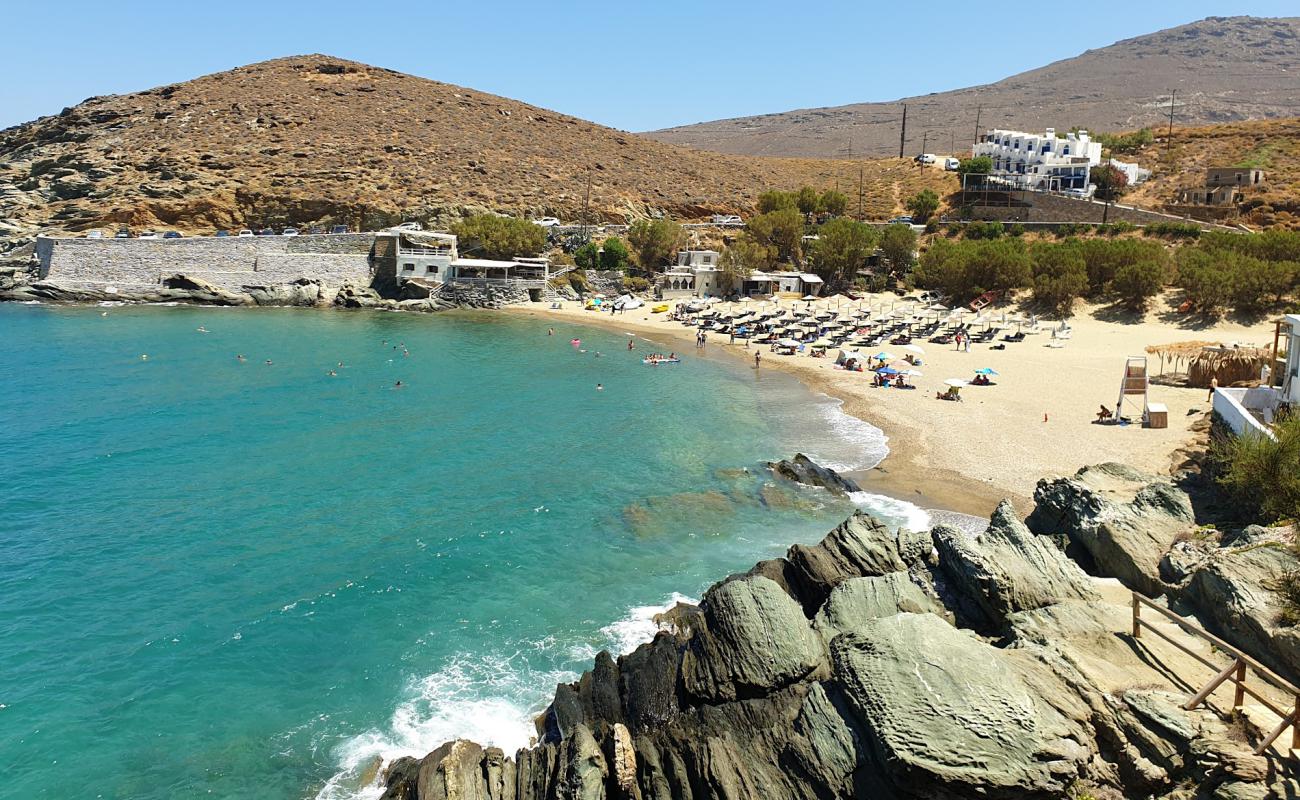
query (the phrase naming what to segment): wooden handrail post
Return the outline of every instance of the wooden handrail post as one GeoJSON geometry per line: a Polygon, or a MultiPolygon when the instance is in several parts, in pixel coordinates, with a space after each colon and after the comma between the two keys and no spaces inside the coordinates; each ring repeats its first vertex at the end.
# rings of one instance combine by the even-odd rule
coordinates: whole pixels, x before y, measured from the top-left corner
{"type": "Polygon", "coordinates": [[[1233,709],[1241,708],[1244,703],[1245,695],[1245,690],[1244,686],[1247,675],[1247,664],[1242,660],[1237,658],[1236,663],[1235,690],[1233,709]]]}
{"type": "Polygon", "coordinates": [[[1230,678],[1234,672],[1238,671],[1241,661],[1237,660],[1230,664],[1210,681],[1207,685],[1182,707],[1186,710],[1191,710],[1204,701],[1226,680],[1230,678]]]}
{"type": "Polygon", "coordinates": [[[1300,693],[1295,697],[1295,710],[1292,719],[1292,737],[1291,750],[1300,749],[1300,693]]]}
{"type": "Polygon", "coordinates": [[[1135,591],[1132,596],[1132,634],[1135,639],[1140,638],[1140,599],[1135,591]]]}

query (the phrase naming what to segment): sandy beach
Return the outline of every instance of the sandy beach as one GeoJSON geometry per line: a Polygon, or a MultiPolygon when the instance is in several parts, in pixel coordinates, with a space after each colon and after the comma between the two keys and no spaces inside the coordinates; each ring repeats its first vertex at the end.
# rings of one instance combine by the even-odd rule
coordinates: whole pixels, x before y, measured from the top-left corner
{"type": "MultiPolygon", "coordinates": [[[[1114,409],[1126,357],[1144,355],[1147,346],[1195,340],[1262,345],[1272,342],[1273,326],[1267,320],[1249,326],[1227,321],[1208,326],[1165,322],[1170,310],[1162,298],[1141,322],[1109,321],[1106,307],[1078,306],[1069,321],[1072,337],[1060,348],[1050,347],[1052,322],[1045,320],[1022,341],[993,351],[988,344],[972,344],[968,352],[919,340],[922,377],[911,378],[917,389],[873,388],[871,372],[848,372],[834,367],[834,349],[827,358],[775,355],[767,345],[728,344],[726,336],[710,334],[708,352],[726,351],[753,363],[753,351],[762,352],[760,372],[779,369],[795,375],[813,389],[843,400],[845,411],[882,429],[889,438],[890,457],[865,476],[865,488],[926,506],[985,516],[1005,497],[1027,513],[1036,482],[1042,477],[1068,474],[1085,465],[1113,460],[1158,473],[1169,470],[1177,451],[1197,437],[1191,428],[1211,410],[1206,390],[1151,384],[1150,401],[1168,406],[1169,427],[1147,430],[1140,425],[1095,425],[1099,405],[1114,409]],[[963,403],[942,401],[934,396],[948,378],[972,379],[977,368],[996,369],[995,385],[962,388],[963,403]]],[[[654,339],[687,358],[695,356],[694,329],[645,307],[614,315],[584,310],[575,301],[555,310],[542,303],[512,307],[512,311],[628,331],[654,339]]],[[[900,303],[896,295],[872,295],[862,301],[869,304],[900,303]]],[[[1126,405],[1125,415],[1140,420],[1140,407],[1126,405]]],[[[1152,376],[1160,374],[1159,358],[1150,357],[1152,376]]],[[[886,344],[882,348],[901,357],[909,352],[886,344]]],[[[835,308],[835,300],[821,300],[813,308],[835,308]]],[[[1015,313],[1008,306],[992,313],[1015,313]]]]}

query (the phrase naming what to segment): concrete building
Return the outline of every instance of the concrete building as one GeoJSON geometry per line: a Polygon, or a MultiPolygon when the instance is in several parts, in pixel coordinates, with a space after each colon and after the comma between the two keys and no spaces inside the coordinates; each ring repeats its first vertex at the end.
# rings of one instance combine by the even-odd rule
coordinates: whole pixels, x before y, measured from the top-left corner
{"type": "Polygon", "coordinates": [[[1227,167],[1212,167],[1207,169],[1205,180],[1202,187],[1181,189],[1176,202],[1181,205],[1231,207],[1240,203],[1244,198],[1243,189],[1260,186],[1264,183],[1264,174],[1262,170],[1249,168],[1227,167]]]}
{"type": "Polygon", "coordinates": [[[459,257],[457,237],[448,233],[390,229],[376,234],[376,252],[393,253],[395,274],[398,285],[415,278],[429,285],[451,283],[469,285],[510,285],[532,291],[544,289],[549,276],[549,259],[537,257],[517,257],[512,260],[497,260],[459,257]]]}
{"type": "Polygon", "coordinates": [[[1238,167],[1209,167],[1207,171],[1205,184],[1207,187],[1230,186],[1243,187],[1261,185],[1264,181],[1264,173],[1261,169],[1238,167]]]}
{"type": "Polygon", "coordinates": [[[1300,314],[1289,314],[1282,319],[1280,335],[1286,339],[1286,360],[1284,373],[1280,376],[1272,376],[1260,386],[1247,388],[1220,387],[1215,389],[1213,397],[1213,411],[1235,435],[1261,435],[1274,437],[1270,427],[1283,407],[1294,407],[1300,403],[1300,314]]]}
{"type": "MultiPolygon", "coordinates": [[[[1091,194],[1091,169],[1102,163],[1102,146],[1084,130],[1066,133],[1061,139],[1053,128],[1047,128],[1044,134],[997,129],[986,132],[974,146],[972,151],[975,156],[989,156],[993,161],[993,181],[1014,188],[1082,194],[1091,194]]],[[[1111,158],[1106,162],[1124,173],[1130,184],[1137,184],[1150,177],[1151,172],[1135,164],[1111,158]]]]}

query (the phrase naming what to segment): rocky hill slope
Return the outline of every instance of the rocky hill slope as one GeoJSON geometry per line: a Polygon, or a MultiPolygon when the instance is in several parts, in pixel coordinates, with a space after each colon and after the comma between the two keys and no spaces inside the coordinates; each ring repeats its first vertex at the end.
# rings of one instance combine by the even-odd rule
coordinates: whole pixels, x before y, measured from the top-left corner
{"type": "MultiPolygon", "coordinates": [[[[860,165],[846,162],[722,157],[690,151],[492,95],[322,55],[278,59],[128,95],[91,98],[59,114],[0,131],[0,236],[14,237],[43,228],[70,231],[121,224],[202,232],[228,228],[339,223],[368,230],[404,219],[444,220],[475,210],[579,219],[589,177],[592,218],[616,221],[656,214],[692,219],[713,212],[748,212],[761,190],[808,184],[855,193],[860,165]]],[[[867,164],[868,214],[893,214],[901,197],[945,179],[932,171],[922,175],[902,161],[867,164]]]]}
{"type": "Polygon", "coordinates": [[[931,131],[930,151],[947,151],[951,135],[957,150],[965,149],[974,133],[978,108],[981,126],[1036,130],[1051,126],[1064,130],[1076,125],[1095,131],[1116,131],[1168,122],[1170,89],[1176,90],[1175,123],[1183,125],[1300,115],[1300,18],[1216,17],[1126,40],[990,84],[883,103],[865,103],[715,121],[651,132],[647,135],[665,142],[726,153],[827,158],[844,152],[851,139],[855,150],[873,155],[897,154],[902,102],[908,105],[908,154],[920,151],[923,131],[931,131]]]}
{"type": "MultiPolygon", "coordinates": [[[[1181,706],[1211,672],[1152,635],[1131,638],[1130,594],[1090,578],[1066,553],[1078,549],[1091,567],[1145,593],[1163,593],[1195,610],[1229,639],[1278,668],[1294,673],[1300,642],[1294,628],[1278,628],[1266,585],[1297,562],[1290,550],[1259,527],[1219,541],[1193,537],[1192,504],[1173,484],[1110,463],[1038,485],[1036,511],[1025,524],[1005,502],[979,537],[940,524],[928,532],[891,531],[867,516],[855,515],[814,546],[796,545],[785,555],[713,585],[699,606],[678,606],[674,628],[617,660],[602,652],[578,682],[561,686],[538,724],[539,744],[514,756],[464,740],[446,743],[421,759],[400,758],[383,771],[384,800],[607,798],[637,800],[889,798],[893,800],[1056,800],[1060,798],[1295,798],[1300,788],[1281,749],[1252,754],[1259,730],[1248,713],[1233,725],[1204,705],[1190,712],[1181,706]]],[[[1227,685],[1210,699],[1221,708],[1232,704],[1227,685]]],[[[1164,632],[1195,642],[1169,625],[1164,632]]]]}

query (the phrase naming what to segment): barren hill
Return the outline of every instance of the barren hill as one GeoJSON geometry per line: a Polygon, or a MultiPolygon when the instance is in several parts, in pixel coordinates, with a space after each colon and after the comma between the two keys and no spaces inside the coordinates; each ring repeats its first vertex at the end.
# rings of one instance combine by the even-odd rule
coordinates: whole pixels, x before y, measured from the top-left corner
{"type": "MultiPolygon", "coordinates": [[[[492,95],[327,56],[313,55],[268,61],[182,83],[121,96],[93,97],[59,114],[0,131],[0,235],[21,236],[38,229],[80,230],[122,223],[203,232],[224,228],[341,223],[366,229],[410,218],[444,221],[475,210],[579,219],[589,176],[591,218],[617,221],[661,213],[687,219],[715,212],[748,212],[761,190],[810,184],[823,189],[837,185],[855,200],[860,165],[848,162],[747,158],[694,152],[492,95]]],[[[879,217],[896,212],[905,196],[926,185],[942,190],[947,178],[893,159],[865,165],[866,213],[879,217]]]]}
{"type": "Polygon", "coordinates": [[[928,151],[967,150],[979,116],[980,126],[1035,130],[1079,126],[1095,131],[1125,130],[1168,122],[1170,90],[1175,90],[1175,125],[1300,116],[1300,18],[1214,17],[1127,40],[986,85],[883,103],[866,103],[715,121],[651,132],[648,136],[675,144],[733,154],[826,157],[845,153],[851,139],[854,151],[877,155],[897,154],[903,102],[908,106],[908,155],[921,151],[924,130],[930,132],[928,151]]]}

